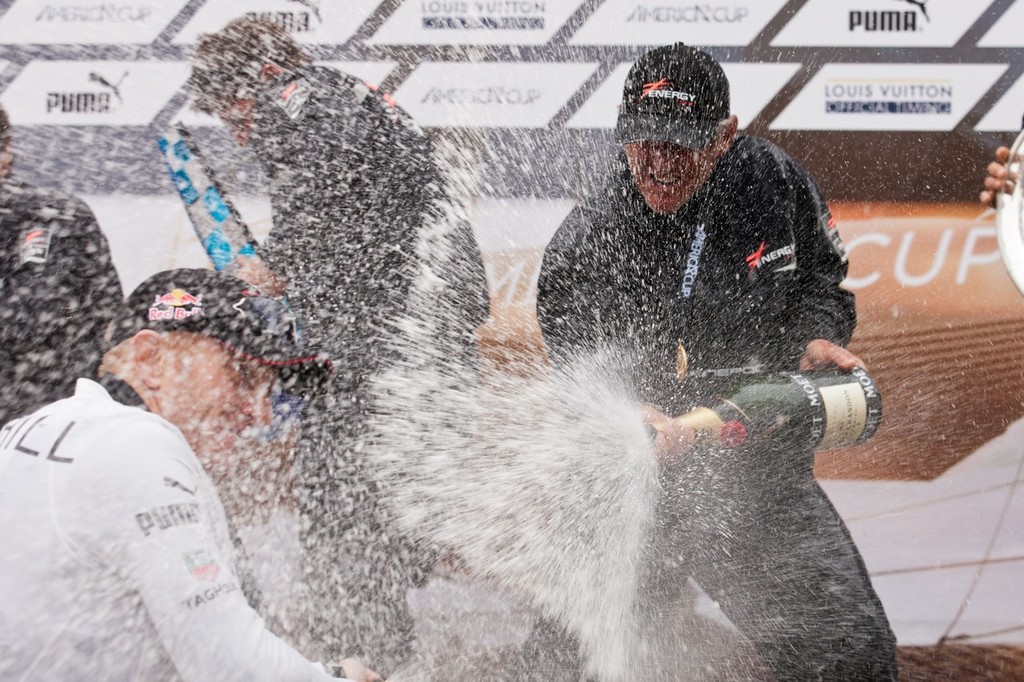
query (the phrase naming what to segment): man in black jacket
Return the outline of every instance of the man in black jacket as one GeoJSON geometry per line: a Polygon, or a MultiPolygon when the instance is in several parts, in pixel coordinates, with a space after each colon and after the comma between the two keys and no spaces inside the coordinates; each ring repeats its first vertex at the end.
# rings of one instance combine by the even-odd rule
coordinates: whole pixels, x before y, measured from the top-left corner
{"type": "Polygon", "coordinates": [[[112,263],[109,247],[91,210],[81,200],[51,189],[36,188],[9,176],[12,163],[10,124],[5,112],[0,109],[0,347],[4,348],[0,371],[0,423],[31,412],[46,403],[72,395],[77,377],[96,375],[104,330],[123,300],[120,282],[112,263]]]}
{"type": "MultiPolygon", "coordinates": [[[[335,360],[335,377],[325,403],[307,423],[299,454],[305,490],[305,567],[311,588],[313,640],[329,643],[324,656],[357,651],[377,669],[388,673],[410,655],[411,624],[406,605],[406,590],[423,578],[431,563],[429,554],[394,530],[379,502],[383,492],[360,454],[365,446],[371,376],[388,361],[387,338],[390,325],[403,310],[416,271],[413,251],[417,235],[449,198],[431,141],[387,95],[357,79],[327,67],[312,66],[310,57],[277,25],[258,19],[241,19],[199,40],[190,85],[197,109],[218,116],[230,126],[240,144],[250,144],[269,180],[274,226],[260,253],[273,275],[287,280],[287,299],[307,323],[308,337],[335,360]]],[[[462,319],[448,321],[469,363],[475,356],[472,333],[488,314],[483,264],[468,224],[457,226],[454,241],[467,290],[460,292],[462,319]]],[[[273,294],[270,272],[249,272],[242,275],[273,294]]]]}
{"type": "MultiPolygon", "coordinates": [[[[846,251],[814,180],[785,152],[763,139],[736,136],[737,118],[729,112],[729,84],[718,63],[704,52],[678,44],[651,51],[639,59],[627,76],[616,132],[625,152],[614,165],[607,185],[581,201],[565,220],[545,252],[538,289],[538,318],[553,363],[602,345],[621,348],[631,356],[637,400],[670,416],[712,401],[728,378],[751,373],[839,368],[847,370],[863,363],[845,348],[856,323],[853,295],[839,287],[847,272],[846,251]]],[[[725,452],[695,451],[664,498],[658,551],[661,567],[653,572],[650,584],[663,586],[692,575],[750,640],[778,679],[896,679],[895,641],[851,536],[811,474],[814,454],[807,448],[760,444],[725,452]]],[[[574,666],[575,648],[551,626],[534,632],[532,656],[553,656],[551,667],[574,666]]],[[[671,679],[671,671],[654,671],[655,678],[671,679]]]]}

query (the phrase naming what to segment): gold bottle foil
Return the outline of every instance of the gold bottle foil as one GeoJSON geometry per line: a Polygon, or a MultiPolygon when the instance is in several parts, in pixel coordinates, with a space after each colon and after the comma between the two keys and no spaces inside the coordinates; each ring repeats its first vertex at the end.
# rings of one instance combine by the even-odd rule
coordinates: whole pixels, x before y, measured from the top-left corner
{"type": "Polygon", "coordinates": [[[698,437],[709,437],[716,440],[720,438],[723,422],[720,416],[711,409],[701,407],[674,418],[676,422],[692,428],[696,431],[698,437]]]}

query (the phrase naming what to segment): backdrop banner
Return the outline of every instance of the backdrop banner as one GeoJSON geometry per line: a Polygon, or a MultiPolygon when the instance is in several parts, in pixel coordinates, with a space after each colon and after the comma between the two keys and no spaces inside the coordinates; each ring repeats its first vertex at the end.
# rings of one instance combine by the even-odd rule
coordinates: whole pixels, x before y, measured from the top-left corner
{"type": "MultiPolygon", "coordinates": [[[[650,47],[677,41],[703,46],[724,64],[742,132],[764,136],[786,149],[818,179],[850,253],[850,271],[845,286],[856,293],[859,322],[851,348],[866,361],[886,397],[883,427],[867,445],[819,453],[815,470],[858,543],[902,646],[964,645],[1000,659],[1006,670],[1024,670],[1024,531],[1024,302],[1000,263],[992,212],[974,203],[994,148],[1011,142],[1022,125],[1024,98],[1024,0],[711,0],[191,0],[0,0],[0,102],[11,118],[16,177],[78,194],[93,208],[108,239],[126,292],[156,270],[209,265],[163,167],[156,141],[174,120],[187,123],[255,236],[263,240],[272,228],[265,182],[253,159],[215,119],[190,111],[184,84],[196,38],[239,16],[260,16],[279,23],[321,61],[390,91],[432,136],[471,146],[482,162],[481,190],[471,206],[474,230],[486,262],[493,318],[480,332],[482,350],[496,357],[544,353],[535,313],[537,276],[546,243],[581,196],[598,186],[616,149],[612,135],[622,84],[631,63],[650,47]]],[[[969,680],[971,667],[961,660],[956,677],[969,680]]]]}

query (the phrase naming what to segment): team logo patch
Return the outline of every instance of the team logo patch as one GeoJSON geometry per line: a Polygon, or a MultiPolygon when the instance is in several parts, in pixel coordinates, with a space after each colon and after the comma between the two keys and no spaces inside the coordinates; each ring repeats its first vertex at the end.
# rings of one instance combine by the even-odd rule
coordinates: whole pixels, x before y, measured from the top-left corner
{"type": "Polygon", "coordinates": [[[148,317],[149,321],[170,320],[182,320],[202,313],[202,295],[195,296],[182,289],[174,289],[166,294],[156,296],[148,311],[148,317]]]}
{"type": "Polygon", "coordinates": [[[751,270],[752,270],[758,267],[766,245],[766,244],[763,240],[758,248],[752,253],[747,256],[745,260],[751,270]]]}
{"type": "Polygon", "coordinates": [[[20,264],[30,263],[44,264],[48,257],[52,233],[52,228],[48,226],[36,226],[22,231],[20,242],[20,264]]]}
{"type": "Polygon", "coordinates": [[[278,106],[282,108],[291,119],[297,118],[302,109],[312,92],[307,82],[303,79],[298,79],[290,83],[283,88],[277,101],[278,106]]]}
{"type": "MultiPolygon", "coordinates": [[[[756,250],[747,256],[745,260],[751,272],[755,271],[762,266],[780,260],[793,261],[795,254],[795,246],[791,244],[775,249],[766,253],[766,242],[762,241],[756,250]]],[[[777,269],[775,271],[791,269],[795,269],[795,261],[777,269]]]]}
{"type": "Polygon", "coordinates": [[[201,549],[183,555],[186,567],[196,579],[212,582],[217,578],[221,570],[219,565],[209,554],[205,549],[201,549]]]}
{"type": "Polygon", "coordinates": [[[695,102],[695,98],[692,94],[672,89],[673,85],[668,79],[663,78],[657,81],[643,84],[641,95],[638,102],[647,98],[658,99],[669,99],[676,100],[681,106],[691,107],[695,102]]]}

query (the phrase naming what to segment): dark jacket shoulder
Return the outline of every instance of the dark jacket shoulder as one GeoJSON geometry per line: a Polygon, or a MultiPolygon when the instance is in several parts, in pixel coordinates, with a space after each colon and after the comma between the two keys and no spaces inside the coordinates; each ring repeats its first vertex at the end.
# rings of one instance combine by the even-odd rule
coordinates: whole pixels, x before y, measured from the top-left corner
{"type": "Polygon", "coordinates": [[[10,215],[19,213],[36,212],[42,217],[60,219],[67,219],[88,217],[93,219],[93,214],[85,202],[74,196],[56,189],[40,187],[27,183],[15,177],[9,177],[0,182],[0,215],[10,215]]]}

